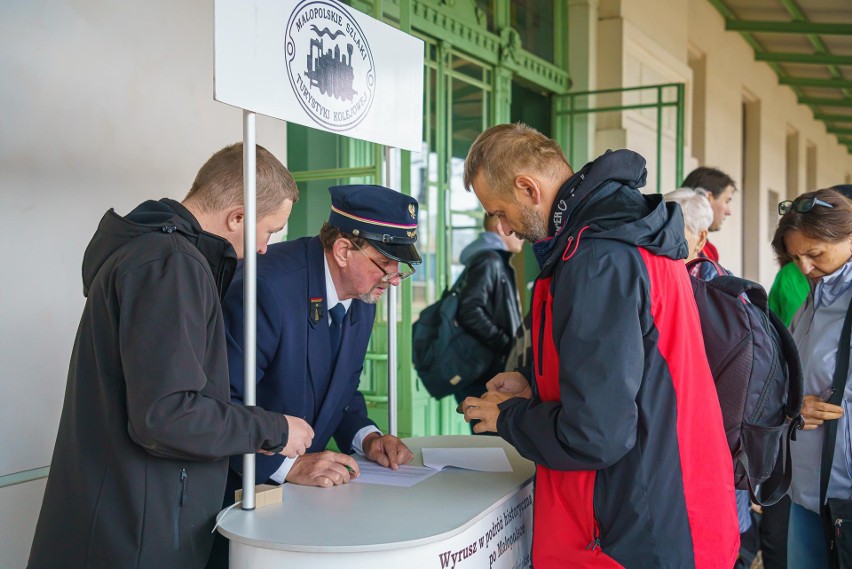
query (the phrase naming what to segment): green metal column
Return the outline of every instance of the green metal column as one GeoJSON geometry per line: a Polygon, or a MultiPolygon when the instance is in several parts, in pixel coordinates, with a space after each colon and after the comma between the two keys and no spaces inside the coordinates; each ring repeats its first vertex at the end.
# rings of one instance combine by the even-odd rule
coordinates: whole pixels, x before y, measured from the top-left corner
{"type": "Polygon", "coordinates": [[[491,124],[500,124],[510,122],[512,95],[512,71],[499,65],[494,72],[494,95],[493,116],[491,124]]]}
{"type": "Polygon", "coordinates": [[[448,242],[447,237],[449,226],[449,193],[447,175],[449,153],[450,121],[445,119],[448,115],[449,80],[448,76],[452,47],[449,43],[441,41],[438,45],[438,67],[436,77],[436,131],[435,150],[437,157],[437,201],[438,213],[436,248],[436,262],[438,282],[437,291],[443,291],[451,284],[448,277],[451,259],[448,253],[448,242]]]}
{"type": "MultiPolygon", "coordinates": [[[[411,361],[412,330],[413,314],[412,307],[413,303],[412,284],[411,279],[402,282],[401,291],[401,322],[398,333],[398,424],[400,437],[409,437],[414,436],[413,428],[412,405],[416,380],[414,376],[411,361]]],[[[411,178],[411,151],[400,151],[400,174],[401,184],[400,191],[407,195],[412,195],[411,178]]],[[[411,30],[411,0],[400,0],[400,30],[409,34],[411,30]]]]}

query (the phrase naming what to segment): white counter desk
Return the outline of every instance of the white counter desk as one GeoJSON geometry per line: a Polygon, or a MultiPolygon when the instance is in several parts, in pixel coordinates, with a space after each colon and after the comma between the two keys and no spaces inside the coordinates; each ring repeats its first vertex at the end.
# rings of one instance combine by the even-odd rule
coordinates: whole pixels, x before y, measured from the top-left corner
{"type": "Polygon", "coordinates": [[[311,568],[436,568],[440,569],[513,568],[529,567],[532,536],[532,496],[534,465],[518,455],[514,449],[499,437],[473,436],[438,436],[404,440],[416,455],[411,464],[422,465],[421,448],[485,447],[504,447],[514,472],[494,473],[447,469],[409,488],[354,483],[326,489],[286,484],[283,489],[283,503],[268,506],[249,512],[234,508],[224,516],[218,530],[230,540],[231,569],[311,568]]]}

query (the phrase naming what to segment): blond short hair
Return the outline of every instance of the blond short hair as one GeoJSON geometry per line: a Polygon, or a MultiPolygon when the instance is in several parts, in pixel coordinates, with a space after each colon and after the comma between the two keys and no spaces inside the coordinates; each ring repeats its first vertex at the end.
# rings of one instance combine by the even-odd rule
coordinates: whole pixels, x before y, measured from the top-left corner
{"type": "Polygon", "coordinates": [[[702,188],[695,188],[683,187],[664,195],[666,201],[678,203],[681,207],[683,215],[685,227],[694,235],[698,236],[702,230],[708,230],[713,221],[714,216],[713,211],[708,198],[708,191],[702,188]]]}
{"type": "MultiPolygon", "coordinates": [[[[244,204],[243,187],[243,143],[236,143],[220,150],[211,156],[198,172],[194,182],[185,199],[193,202],[202,213],[209,213],[221,211],[244,204]]],[[[285,200],[297,201],[299,196],[298,188],[291,174],[275,156],[262,146],[256,145],[256,214],[259,219],[276,212],[281,208],[285,200]]]]}
{"type": "Polygon", "coordinates": [[[463,182],[466,189],[471,190],[474,177],[482,173],[491,190],[497,193],[508,194],[513,186],[515,176],[524,172],[544,175],[552,181],[561,183],[566,174],[571,175],[571,167],[557,142],[545,136],[535,129],[522,123],[496,125],[486,130],[478,136],[471,147],[465,162],[463,182]]]}

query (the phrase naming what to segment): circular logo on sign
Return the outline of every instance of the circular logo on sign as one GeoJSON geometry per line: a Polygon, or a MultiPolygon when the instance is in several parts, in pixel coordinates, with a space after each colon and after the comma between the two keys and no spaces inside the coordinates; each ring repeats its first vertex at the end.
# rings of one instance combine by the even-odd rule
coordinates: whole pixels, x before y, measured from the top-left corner
{"type": "Polygon", "coordinates": [[[334,131],[345,131],[359,124],[367,115],[374,99],[376,83],[374,60],[367,39],[355,19],[342,7],[332,2],[318,1],[306,1],[298,5],[288,20],[285,41],[287,73],[294,92],[303,109],[321,126],[334,131]]]}

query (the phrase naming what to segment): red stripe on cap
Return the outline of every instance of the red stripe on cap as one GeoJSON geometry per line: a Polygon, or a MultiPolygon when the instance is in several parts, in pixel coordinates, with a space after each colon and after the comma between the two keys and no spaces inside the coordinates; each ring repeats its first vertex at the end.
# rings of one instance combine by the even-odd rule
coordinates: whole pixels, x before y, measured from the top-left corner
{"type": "Polygon", "coordinates": [[[333,206],[332,206],[331,210],[345,217],[367,223],[380,226],[404,229],[416,229],[418,224],[395,224],[377,220],[375,220],[358,216],[343,211],[333,206]]]}

